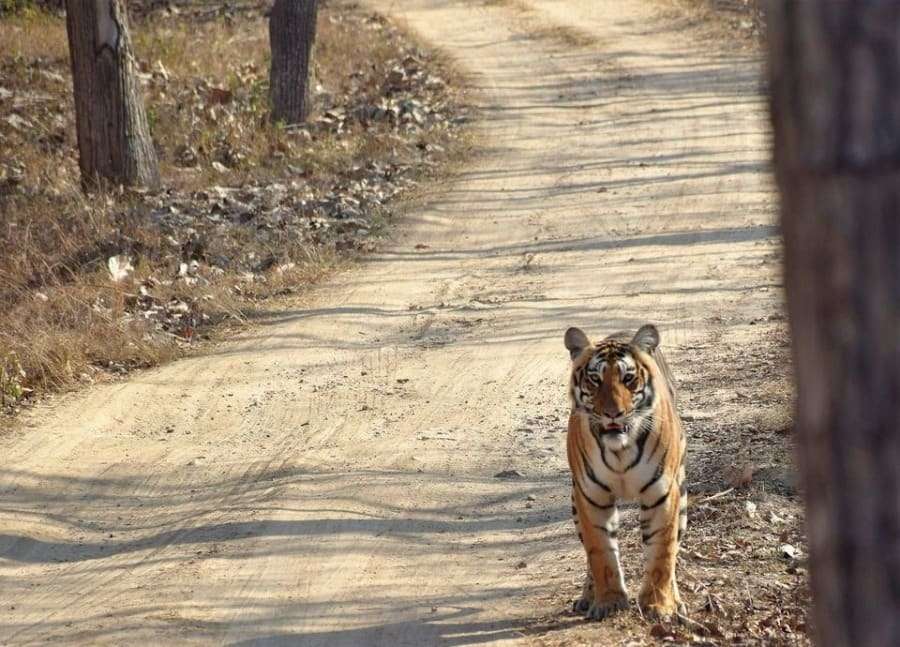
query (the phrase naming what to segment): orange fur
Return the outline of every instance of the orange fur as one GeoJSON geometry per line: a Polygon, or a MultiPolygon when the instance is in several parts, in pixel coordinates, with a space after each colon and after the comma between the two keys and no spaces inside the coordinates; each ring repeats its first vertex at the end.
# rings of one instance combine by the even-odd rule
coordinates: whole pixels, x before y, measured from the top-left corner
{"type": "Polygon", "coordinates": [[[567,345],[574,356],[570,389],[573,405],[567,436],[567,453],[573,481],[573,516],[587,556],[588,574],[584,595],[575,607],[598,619],[625,606],[627,599],[618,558],[616,500],[635,499],[641,503],[642,538],[645,542],[645,574],[638,600],[643,611],[652,616],[671,616],[682,609],[675,574],[679,538],[686,524],[683,457],[687,446],[675,405],[673,384],[664,360],[656,345],[659,334],[651,327],[655,340],[651,348],[626,342],[611,338],[592,346],[582,334],[571,346],[567,332],[567,345]],[[629,428],[628,420],[637,422],[629,428]]]}

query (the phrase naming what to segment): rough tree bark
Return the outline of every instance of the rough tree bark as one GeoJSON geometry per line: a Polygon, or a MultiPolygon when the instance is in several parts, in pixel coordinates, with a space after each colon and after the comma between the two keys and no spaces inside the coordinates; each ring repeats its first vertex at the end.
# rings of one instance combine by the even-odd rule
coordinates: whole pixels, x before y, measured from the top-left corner
{"type": "Polygon", "coordinates": [[[810,2],[771,0],[768,6],[769,62],[776,176],[782,198],[782,227],[786,252],[785,271],[797,385],[797,433],[799,465],[805,481],[816,638],[819,645],[830,647],[880,647],[900,644],[900,38],[900,3],[893,0],[810,2]]]}
{"type": "Polygon", "coordinates": [[[74,86],[77,138],[79,147],[82,180],[87,188],[103,181],[132,186],[156,187],[159,183],[158,161],[150,136],[147,120],[135,73],[135,63],[128,29],[126,12],[121,0],[66,0],[67,27],[74,86]]]}
{"type": "Polygon", "coordinates": [[[318,0],[275,0],[270,16],[269,25],[271,52],[270,86],[271,90],[271,115],[273,120],[290,124],[300,123],[306,120],[310,111],[311,64],[315,40],[318,0]]]}

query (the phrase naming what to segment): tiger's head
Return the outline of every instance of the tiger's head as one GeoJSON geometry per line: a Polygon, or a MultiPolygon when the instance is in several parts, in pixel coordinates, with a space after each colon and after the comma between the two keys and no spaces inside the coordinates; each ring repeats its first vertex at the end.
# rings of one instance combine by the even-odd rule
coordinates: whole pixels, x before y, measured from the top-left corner
{"type": "Polygon", "coordinates": [[[653,357],[660,342],[658,330],[651,324],[646,324],[629,340],[627,335],[621,333],[611,336],[593,345],[583,331],[573,327],[566,331],[564,341],[572,360],[570,395],[574,409],[587,416],[592,434],[610,450],[618,451],[633,443],[646,425],[652,424],[652,416],[657,400],[670,387],[659,383],[664,381],[653,357]]]}

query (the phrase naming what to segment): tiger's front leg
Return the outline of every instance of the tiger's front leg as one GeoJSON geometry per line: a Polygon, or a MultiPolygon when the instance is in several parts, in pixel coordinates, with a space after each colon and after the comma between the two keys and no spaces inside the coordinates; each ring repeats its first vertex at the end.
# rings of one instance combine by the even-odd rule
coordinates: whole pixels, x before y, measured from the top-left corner
{"type": "Polygon", "coordinates": [[[601,619],[628,606],[628,600],[620,565],[617,535],[619,520],[615,500],[612,495],[594,491],[589,496],[581,491],[576,483],[573,492],[573,518],[587,558],[587,572],[582,597],[574,603],[574,610],[594,619],[601,619]]]}
{"type": "Polygon", "coordinates": [[[682,492],[679,483],[673,483],[668,492],[662,493],[655,489],[641,497],[640,525],[644,547],[644,577],[638,602],[642,612],[652,618],[669,618],[685,612],[678,590],[676,578],[676,563],[680,537],[686,526],[686,493],[682,492]]]}

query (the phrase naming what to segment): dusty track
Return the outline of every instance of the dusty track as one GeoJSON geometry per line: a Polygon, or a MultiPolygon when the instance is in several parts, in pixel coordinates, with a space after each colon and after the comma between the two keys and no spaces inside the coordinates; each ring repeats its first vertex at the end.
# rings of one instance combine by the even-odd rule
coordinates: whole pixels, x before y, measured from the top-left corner
{"type": "MultiPolygon", "coordinates": [[[[558,600],[576,593],[582,557],[569,523],[563,440],[566,359],[561,332],[574,323],[598,335],[652,320],[659,324],[671,362],[689,390],[707,384],[703,366],[721,340],[748,347],[763,338],[758,320],[777,311],[780,294],[768,259],[775,247],[762,101],[758,95],[758,61],[738,55],[717,57],[657,20],[651,6],[635,0],[535,0],[529,17],[515,5],[437,0],[373,0],[371,6],[402,19],[474,73],[484,151],[410,215],[395,243],[313,293],[307,302],[208,354],[69,398],[35,413],[20,430],[0,437],[0,643],[427,645],[540,640],[533,619],[565,608],[558,600]],[[582,48],[530,32],[534,26],[575,25],[596,42],[582,48]],[[522,479],[502,480],[493,475],[509,468],[523,473],[522,479]]],[[[700,419],[720,406],[711,390],[687,398],[688,413],[700,419]]],[[[613,628],[595,624],[596,640],[619,640],[613,628]]]]}

